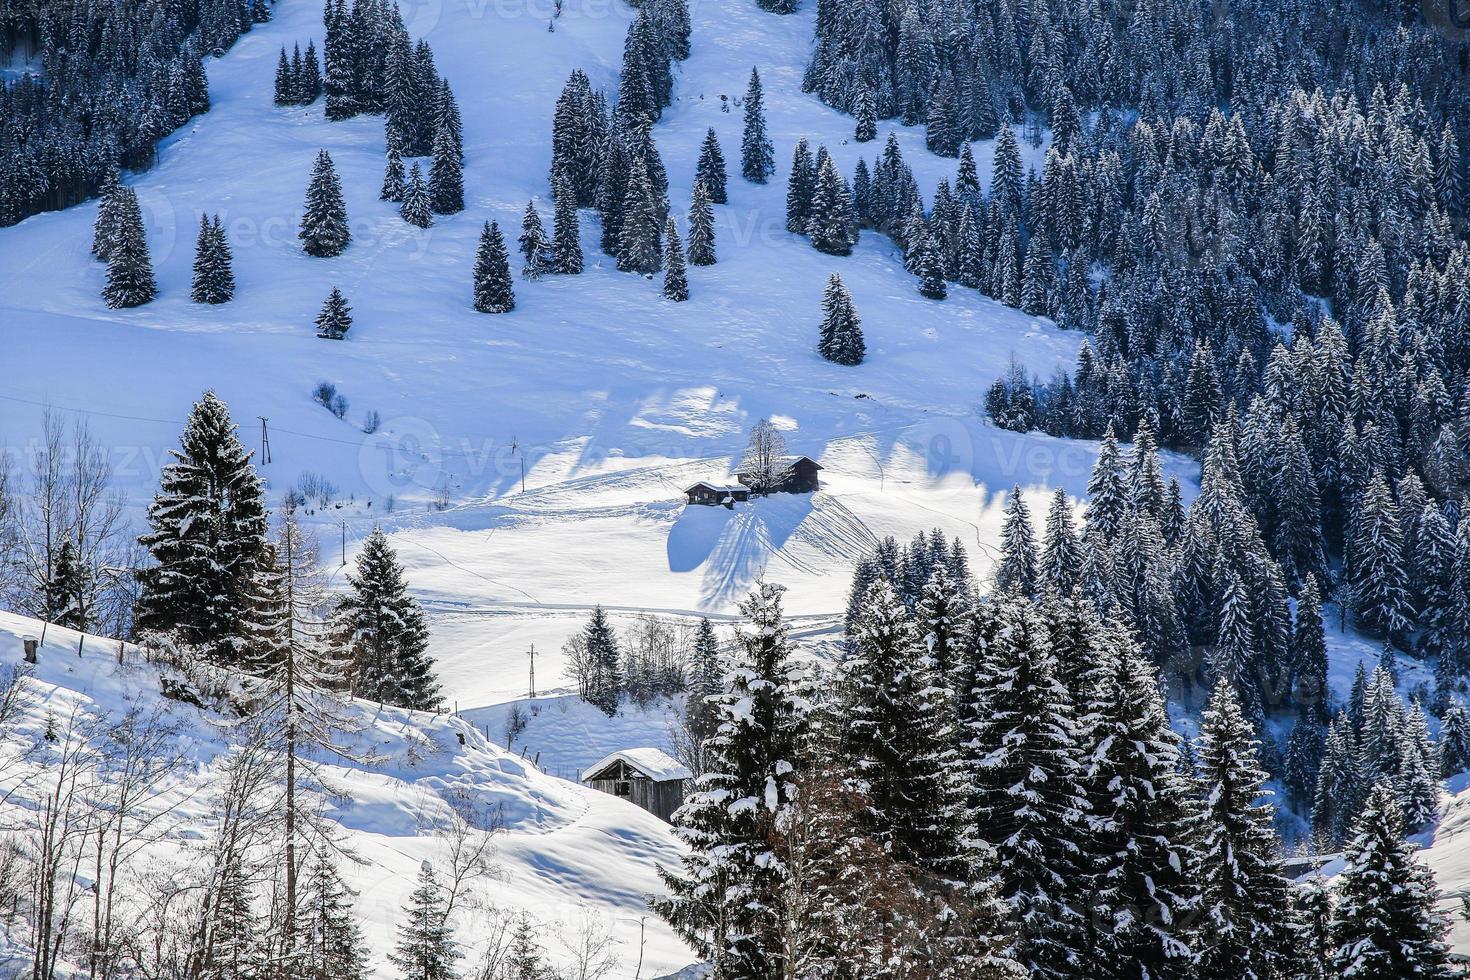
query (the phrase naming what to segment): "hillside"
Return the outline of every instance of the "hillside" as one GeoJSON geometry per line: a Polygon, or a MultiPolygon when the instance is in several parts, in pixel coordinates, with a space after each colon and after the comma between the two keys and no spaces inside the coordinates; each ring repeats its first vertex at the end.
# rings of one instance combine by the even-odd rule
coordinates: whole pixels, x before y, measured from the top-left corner
{"type": "MultiPolygon", "coordinates": [[[[659,888],[653,868],[678,860],[679,849],[665,824],[630,804],[542,773],[517,756],[485,740],[474,726],[459,719],[354,703],[346,715],[355,730],[342,747],[352,758],[326,754],[320,761],[320,779],[329,789],[322,818],[343,851],[342,876],[357,893],[356,904],[375,965],[382,967],[421,861],[449,869],[454,813],[493,816],[502,829],[492,836],[491,875],[472,882],[472,899],[488,907],[526,911],[545,924],[548,951],[563,962],[567,957],[555,938],[558,928],[570,937],[586,920],[601,924],[618,942],[619,976],[629,976],[641,952],[647,976],[675,971],[692,958],[660,921],[647,915],[645,896],[659,888]]],[[[180,754],[174,771],[131,817],[140,827],[147,823],[146,844],[133,859],[131,874],[157,874],[204,861],[218,823],[215,811],[224,766],[238,750],[237,719],[160,696],[160,668],[145,662],[139,649],[101,638],[86,637],[78,657],[77,634],[51,626],[0,758],[0,827],[30,826],[57,754],[66,750],[65,733],[73,717],[109,730],[131,715],[169,729],[169,751],[180,754]],[[39,774],[25,780],[26,767],[14,767],[15,751],[33,746],[39,774]]],[[[21,636],[39,636],[41,623],[0,613],[0,670],[21,663],[21,636]]],[[[479,951],[494,916],[466,906],[456,917],[470,951],[479,951]]],[[[148,878],[124,881],[126,895],[148,878]]],[[[86,750],[103,753],[103,738],[86,750]]]]}

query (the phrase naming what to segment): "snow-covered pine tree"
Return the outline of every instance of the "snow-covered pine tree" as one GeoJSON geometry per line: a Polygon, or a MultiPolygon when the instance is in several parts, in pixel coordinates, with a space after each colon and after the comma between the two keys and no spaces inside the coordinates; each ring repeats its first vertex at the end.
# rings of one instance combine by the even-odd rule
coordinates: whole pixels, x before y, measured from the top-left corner
{"type": "Polygon", "coordinates": [[[518,241],[521,255],[523,260],[522,276],[532,280],[537,279],[547,270],[549,244],[541,217],[533,201],[529,201],[523,216],[521,231],[518,241]]]}
{"type": "Polygon", "coordinates": [[[309,40],[302,62],[301,69],[294,80],[295,86],[295,96],[298,103],[305,105],[313,103],[321,94],[323,81],[320,60],[313,40],[309,40]]]}
{"type": "Polygon", "coordinates": [[[622,660],[616,634],[602,607],[597,605],[584,631],[587,661],[590,677],[587,685],[589,702],[611,717],[617,713],[624,690],[622,660]]]}
{"type": "Polygon", "coordinates": [[[1088,502],[1084,517],[1085,534],[1099,537],[1102,542],[1110,542],[1115,534],[1128,507],[1128,492],[1123,473],[1121,452],[1110,422],[1099,447],[1098,454],[1087,488],[1088,502]]]}
{"type": "Polygon", "coordinates": [[[662,292],[665,298],[675,302],[683,302],[689,298],[689,288],[683,244],[678,235],[673,218],[669,217],[666,222],[664,234],[665,244],[665,252],[664,259],[665,275],[662,292]]]}
{"type": "Polygon", "coordinates": [[[839,746],[849,770],[862,785],[871,835],[892,855],[945,881],[975,882],[979,856],[964,804],[969,789],[963,762],[955,749],[953,698],[891,583],[881,578],[869,588],[841,670],[841,715],[846,719],[839,746]]]}
{"type": "Polygon", "coordinates": [[[315,321],[318,338],[338,340],[344,339],[352,324],[351,310],[339,288],[333,287],[315,321]]]}
{"type": "Polygon", "coordinates": [[[1438,744],[1438,764],[1440,772],[1445,778],[1470,770],[1470,717],[1461,701],[1451,701],[1443,715],[1438,744]]]}
{"type": "Polygon", "coordinates": [[[857,231],[853,218],[853,205],[847,185],[830,156],[824,155],[816,175],[805,231],[809,236],[814,248],[823,253],[841,256],[850,255],[857,238],[857,231]]]}
{"type": "Polygon", "coordinates": [[[1350,718],[1345,712],[1338,715],[1329,727],[1321,758],[1312,810],[1313,833],[1321,848],[1327,851],[1334,850],[1341,844],[1359,813],[1366,789],[1366,783],[1350,718]]]}
{"type": "Polygon", "coordinates": [[[1287,740],[1284,767],[1280,777],[1286,792],[1286,802],[1292,811],[1305,816],[1310,814],[1315,797],[1325,746],[1325,730],[1322,724],[1313,717],[1301,715],[1294,723],[1287,740]]]}
{"type": "Polygon", "coordinates": [[[1056,488],[1047,514],[1045,540],[1036,572],[1038,588],[1050,590],[1060,596],[1069,595],[1079,582],[1081,563],[1080,546],[1073,520],[1072,511],[1063,488],[1056,488]]]}
{"type": "Polygon", "coordinates": [[[211,941],[201,958],[200,973],[203,980],[255,980],[268,973],[268,966],[265,930],[254,910],[254,896],[250,881],[239,857],[235,856],[228,860],[220,871],[213,903],[207,909],[211,941]]]}
{"type": "Polygon", "coordinates": [[[329,154],[323,148],[316,157],[307,190],[299,237],[307,254],[319,257],[333,257],[345,250],[351,239],[345,202],[339,178],[329,154]]]}
{"type": "Polygon", "coordinates": [[[1262,800],[1267,774],[1259,767],[1254,729],[1243,712],[1231,683],[1218,682],[1202,718],[1196,751],[1204,803],[1191,819],[1197,845],[1200,904],[1198,980],[1268,980],[1277,976],[1284,941],[1282,915],[1289,892],[1289,881],[1282,875],[1271,806],[1262,800]]]}
{"type": "Polygon", "coordinates": [[[659,208],[646,162],[642,157],[635,157],[632,162],[621,212],[622,220],[616,257],[618,270],[650,276],[660,269],[662,260],[660,234],[659,208]]]}
{"type": "Polygon", "coordinates": [[[708,266],[716,263],[715,231],[710,197],[702,179],[696,179],[692,194],[688,218],[689,237],[687,257],[690,265],[708,266]]]}
{"type": "Polygon", "coordinates": [[[428,649],[428,628],[420,605],[408,591],[401,564],[380,528],[375,528],[365,541],[356,558],[356,574],[348,573],[349,590],[339,598],[332,615],[332,632],[345,660],[349,663],[351,689],[355,696],[417,710],[435,710],[442,701],[428,649]]]}
{"type": "MultiPolygon", "coordinates": [[[[945,564],[935,566],[924,589],[915,614],[921,640],[932,660],[938,684],[950,690],[957,698],[963,685],[959,671],[964,649],[972,642],[973,601],[966,587],[951,574],[945,564]]],[[[855,630],[855,625],[848,628],[849,635],[855,630]]]]}
{"type": "Polygon", "coordinates": [[[150,530],[139,538],[154,562],[137,573],[141,591],[135,612],[136,628],[143,633],[170,634],[181,644],[202,651],[211,661],[239,667],[252,585],[264,553],[267,523],[262,486],[223,401],[208,391],[192,409],[172,461],[163,470],[158,493],[148,511],[150,530]]]}
{"type": "Polygon", "coordinates": [[[740,606],[749,626],[736,634],[737,653],[726,676],[726,688],[714,702],[720,727],[705,745],[708,770],[674,818],[675,831],[690,848],[679,869],[658,869],[670,895],[653,900],[653,907],[703,959],[713,962],[718,977],[781,977],[786,954],[781,942],[786,866],[779,856],[780,830],[793,804],[799,775],[794,768],[806,736],[810,694],[796,665],[781,605],[782,587],[764,582],[740,606]]]}
{"type": "Polygon", "coordinates": [[[702,743],[711,737],[716,729],[717,711],[709,699],[720,693],[724,672],[717,636],[711,622],[706,617],[701,619],[695,634],[694,644],[690,654],[688,673],[687,714],[691,734],[702,743]]]}
{"type": "Polygon", "coordinates": [[[861,322],[850,294],[837,273],[833,273],[824,289],[823,304],[823,321],[819,333],[818,350],[822,357],[834,363],[851,366],[861,364],[865,357],[866,349],[861,327],[861,322]]]}
{"type": "Polygon", "coordinates": [[[1037,559],[1034,534],[1028,508],[1023,499],[1019,485],[1015,485],[1008,494],[1001,534],[1002,539],[1001,554],[994,573],[995,591],[1000,592],[1014,592],[1027,597],[1035,597],[1038,578],[1037,559]]]}
{"type": "Polygon", "coordinates": [[[761,80],[757,69],[753,67],[744,101],[744,125],[742,141],[742,175],[747,181],[763,185],[775,171],[773,146],[767,135],[761,80]]]}
{"type": "Polygon", "coordinates": [[[1371,476],[1354,512],[1348,543],[1347,567],[1355,619],[1366,632],[1397,642],[1410,628],[1413,614],[1408,588],[1404,543],[1396,506],[1381,471],[1371,476]]]}
{"type": "Polygon", "coordinates": [[[788,179],[786,203],[786,231],[796,234],[805,234],[815,185],[815,170],[811,151],[805,137],[799,139],[793,151],[793,157],[788,179]]]}
{"type": "Polygon", "coordinates": [[[218,214],[211,220],[205,215],[201,214],[200,230],[197,239],[191,293],[191,300],[196,303],[219,304],[228,302],[233,296],[235,283],[232,268],[232,255],[218,214]]]}
{"type": "Polygon", "coordinates": [[[507,246],[497,223],[488,221],[484,226],[477,251],[473,276],[474,308],[483,313],[505,313],[514,309],[515,303],[507,246]]]}
{"type": "Polygon", "coordinates": [[[1314,875],[1292,887],[1291,927],[1293,935],[1291,955],[1287,975],[1300,980],[1337,980],[1331,962],[1333,953],[1331,926],[1334,902],[1333,893],[1320,875],[1314,875]]]}
{"type": "Polygon", "coordinates": [[[972,812],[979,836],[996,849],[1003,897],[1011,906],[1018,931],[1011,954],[1037,978],[1073,977],[1080,965],[1085,918],[1084,899],[1090,861],[1084,848],[1089,826],[1072,697],[1058,678],[1046,628],[1030,601],[1015,595],[991,598],[994,632],[961,711],[971,727],[962,747],[973,770],[972,812]]]}
{"type": "Polygon", "coordinates": [[[434,138],[427,189],[429,208],[436,214],[446,215],[458,213],[464,209],[464,193],[463,170],[459,143],[450,127],[446,125],[439,128],[434,138]]]}
{"type": "Polygon", "coordinates": [[[295,975],[305,980],[365,980],[369,975],[366,947],[352,907],[353,894],[341,880],[326,847],[318,847],[307,870],[298,930],[300,954],[295,975]]]}
{"type": "Polygon", "coordinates": [[[584,259],[580,238],[579,214],[574,190],[570,180],[563,176],[555,182],[551,271],[560,275],[577,275],[583,273],[584,259]]]}
{"type": "Polygon", "coordinates": [[[404,919],[399,923],[397,943],[387,959],[398,969],[401,980],[457,980],[456,961],[463,957],[447,922],[448,911],[442,885],[427,859],[421,867],[416,886],[403,910],[404,919]]]}
{"type": "Polygon", "coordinates": [[[157,295],[157,287],[152,268],[141,209],[135,192],[130,187],[120,187],[115,195],[116,202],[109,210],[116,223],[107,246],[107,282],[102,294],[107,306],[113,309],[136,307],[150,302],[157,295]]]}
{"type": "Polygon", "coordinates": [[[93,231],[92,254],[97,258],[105,262],[109,256],[111,244],[117,233],[121,200],[119,193],[122,188],[116,167],[108,169],[99,192],[100,198],[93,231]]]}
{"type": "Polygon", "coordinates": [[[386,157],[384,175],[380,193],[380,200],[398,203],[403,202],[406,186],[406,175],[401,153],[400,138],[390,127],[387,137],[386,157]]]}
{"type": "MultiPolygon", "coordinates": [[[[296,102],[295,92],[293,87],[294,77],[291,65],[283,44],[280,49],[274,81],[274,87],[273,100],[275,105],[280,106],[290,105],[296,102]]],[[[297,53],[299,58],[299,47],[297,53]]]]}
{"type": "Polygon", "coordinates": [[[1292,638],[1292,652],[1293,694],[1300,716],[1325,724],[1329,715],[1328,660],[1321,600],[1316,577],[1309,574],[1298,599],[1292,638]]]}
{"type": "Polygon", "coordinates": [[[1094,823],[1088,844],[1097,864],[1092,914],[1104,916],[1098,935],[1100,944],[1088,957],[1096,969],[1094,976],[1192,979],[1194,966],[1192,916],[1198,896],[1188,818],[1194,806],[1191,787],[1182,771],[1179,736],[1172,730],[1156,672],[1124,630],[1112,625],[1105,630],[1113,648],[1104,655],[1102,669],[1112,674],[1102,679],[1086,722],[1093,751],[1087,761],[1084,782],[1094,823]]]}
{"type": "Polygon", "coordinates": [[[703,184],[710,204],[728,204],[726,162],[715,131],[711,127],[705,136],[697,163],[695,181],[696,185],[703,184]]]}
{"type": "Polygon", "coordinates": [[[1428,980],[1446,980],[1453,975],[1445,941],[1447,925],[1436,907],[1438,892],[1432,872],[1420,862],[1404,835],[1405,828],[1397,799],[1389,786],[1380,782],[1370,792],[1345,851],[1346,866],[1335,882],[1338,899],[1331,921],[1331,934],[1335,949],[1331,960],[1336,976],[1364,980],[1399,980],[1410,977],[1428,980]]]}
{"type": "Polygon", "coordinates": [[[428,192],[419,163],[414,161],[405,184],[403,199],[399,211],[400,216],[405,222],[422,229],[431,227],[434,220],[428,192]]]}
{"type": "Polygon", "coordinates": [[[530,916],[523,914],[517,920],[512,934],[510,947],[507,954],[504,972],[501,976],[506,980],[557,980],[557,972],[544,961],[540,945],[537,939],[535,926],[530,916]]]}

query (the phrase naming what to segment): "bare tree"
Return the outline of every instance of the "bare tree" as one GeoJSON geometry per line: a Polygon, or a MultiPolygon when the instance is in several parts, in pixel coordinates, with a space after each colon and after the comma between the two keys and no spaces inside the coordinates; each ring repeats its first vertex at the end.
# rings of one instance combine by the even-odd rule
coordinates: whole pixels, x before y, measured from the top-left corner
{"type": "Polygon", "coordinates": [[[25,563],[22,542],[19,492],[15,477],[13,457],[9,452],[0,450],[0,606],[7,608],[21,608],[21,587],[24,580],[25,563]]]}
{"type": "Polygon", "coordinates": [[[576,684],[579,697],[585,701],[590,700],[593,682],[596,675],[597,666],[588,649],[585,633],[580,630],[567,638],[562,647],[562,652],[565,659],[565,675],[576,684]]]}
{"type": "Polygon", "coordinates": [[[562,924],[557,933],[558,942],[571,967],[564,973],[566,980],[600,980],[613,974],[622,963],[617,951],[620,942],[613,936],[606,919],[589,908],[584,908],[576,921],[562,924]]]}
{"type": "Polygon", "coordinates": [[[511,980],[510,969],[516,934],[522,915],[518,910],[494,904],[485,904],[479,910],[472,931],[482,944],[479,958],[469,976],[469,980],[511,980]]]}
{"type": "Polygon", "coordinates": [[[772,493],[788,479],[790,472],[787,445],[783,436],[768,419],[763,419],[753,427],[738,469],[752,494],[762,495],[772,493]]]}
{"type": "Polygon", "coordinates": [[[445,883],[445,915],[449,916],[462,907],[478,905],[472,893],[473,885],[482,880],[500,878],[501,872],[496,862],[497,838],[504,831],[503,820],[498,808],[488,806],[467,791],[458,790],[444,799],[448,811],[438,811],[421,830],[424,835],[439,838],[444,844],[445,860],[434,865],[443,872],[445,883]]]}

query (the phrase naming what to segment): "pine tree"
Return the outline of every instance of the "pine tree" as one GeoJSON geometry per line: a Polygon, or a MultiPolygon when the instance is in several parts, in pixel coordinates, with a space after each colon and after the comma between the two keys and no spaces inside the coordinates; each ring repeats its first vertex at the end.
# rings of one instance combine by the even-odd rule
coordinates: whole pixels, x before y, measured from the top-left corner
{"type": "Polygon", "coordinates": [[[618,241],[617,268],[621,271],[650,275],[659,270],[661,263],[660,223],[657,204],[646,161],[640,158],[634,158],[622,204],[622,222],[618,241]]]}
{"type": "Polygon", "coordinates": [[[416,161],[409,172],[399,213],[403,220],[416,227],[423,229],[431,227],[434,219],[428,191],[424,181],[420,165],[416,161]]]}
{"type": "Polygon", "coordinates": [[[211,222],[207,216],[201,214],[200,230],[197,238],[191,294],[192,301],[197,303],[220,304],[227,302],[233,297],[234,283],[229,246],[217,213],[211,222]]]}
{"type": "Polygon", "coordinates": [[[1443,715],[1438,746],[1438,767],[1442,775],[1448,777],[1470,770],[1470,719],[1462,703],[1455,701],[1448,706],[1443,715]]]}
{"type": "Polygon", "coordinates": [[[584,259],[580,239],[579,215],[574,191],[570,181],[563,177],[558,179],[555,186],[552,255],[551,270],[558,275],[577,275],[583,273],[584,259]]]}
{"type": "MultiPolygon", "coordinates": [[[[932,661],[937,683],[959,694],[965,683],[958,673],[964,649],[973,639],[973,603],[964,583],[956,578],[944,564],[936,566],[925,585],[915,613],[921,639],[932,661]]],[[[848,632],[852,633],[854,626],[849,625],[848,632]]]]}
{"type": "Polygon", "coordinates": [[[663,286],[663,294],[665,298],[675,302],[683,302],[689,298],[689,287],[685,264],[684,249],[672,217],[666,220],[665,233],[665,255],[664,259],[665,275],[663,286]]]}
{"type": "Polygon", "coordinates": [[[1188,819],[1193,807],[1191,787],[1182,772],[1181,741],[1172,729],[1155,670],[1118,628],[1107,629],[1113,647],[1089,673],[1106,675],[1092,692],[1093,702],[1081,723],[1088,728],[1087,742],[1091,747],[1084,779],[1094,824],[1089,847],[1098,856],[1094,913],[1104,916],[1100,934],[1101,946],[1091,957],[1103,967],[1096,975],[1113,977],[1192,978],[1194,965],[1190,924],[1198,896],[1188,819]]]}
{"type": "Polygon", "coordinates": [[[306,891],[301,907],[301,923],[297,930],[301,951],[298,975],[305,980],[364,980],[368,977],[367,952],[360,928],[354,918],[352,903],[353,894],[341,880],[325,848],[318,848],[306,876],[306,891]]]}
{"type": "Polygon", "coordinates": [[[1292,641],[1293,673],[1294,680],[1293,693],[1302,718],[1312,718],[1324,724],[1328,719],[1328,659],[1321,602],[1316,577],[1309,575],[1298,600],[1292,641]]]}
{"type": "Polygon", "coordinates": [[[710,204],[728,204],[726,163],[714,129],[710,127],[702,144],[696,167],[695,185],[704,185],[710,204]]]}
{"type": "Polygon", "coordinates": [[[701,618],[695,637],[694,645],[690,655],[687,707],[691,734],[702,743],[713,735],[716,729],[716,710],[710,699],[719,693],[724,673],[717,637],[713,626],[707,618],[701,618]]]}
{"type": "Polygon", "coordinates": [[[689,238],[687,259],[692,266],[708,266],[716,263],[715,231],[710,197],[702,178],[697,180],[693,189],[688,219],[689,238]]]}
{"type": "Polygon", "coordinates": [[[323,82],[320,62],[314,41],[309,40],[302,63],[301,70],[295,80],[297,101],[304,105],[313,103],[321,95],[323,82]]]}
{"type": "Polygon", "coordinates": [[[858,236],[853,221],[853,206],[846,183],[830,156],[824,156],[817,172],[805,230],[810,237],[814,248],[823,253],[841,256],[850,255],[858,236]]]}
{"type": "Polygon", "coordinates": [[[420,605],[409,593],[401,565],[381,529],[375,529],[364,542],[356,560],[356,574],[348,573],[349,590],[338,600],[332,616],[332,631],[350,667],[350,681],[354,696],[416,710],[434,711],[442,700],[428,649],[428,628],[420,605]]]}
{"type": "Polygon", "coordinates": [[[41,585],[43,619],[66,628],[82,631],[86,629],[91,601],[91,577],[85,561],[71,538],[66,538],[58,548],[49,578],[41,585]]]}
{"type": "Polygon", "coordinates": [[[131,188],[123,187],[116,193],[117,202],[110,210],[114,212],[115,229],[107,247],[107,283],[102,293],[107,306],[113,309],[137,307],[149,302],[158,294],[151,263],[141,209],[135,193],[131,188]]]}
{"type": "Polygon", "coordinates": [[[540,277],[547,267],[547,253],[549,247],[543,223],[535,204],[530,201],[523,215],[522,228],[518,241],[523,262],[522,274],[525,278],[534,280],[540,277]]]}
{"type": "Polygon", "coordinates": [[[120,218],[122,213],[122,188],[116,168],[110,168],[107,173],[102,186],[99,190],[100,200],[94,227],[92,250],[93,255],[104,262],[108,260],[112,243],[116,237],[120,218]]]}
{"type": "Polygon", "coordinates": [[[1373,635],[1386,636],[1393,642],[1407,631],[1413,619],[1404,560],[1404,542],[1397,509],[1382,473],[1374,473],[1358,502],[1352,525],[1347,562],[1354,614],[1360,626],[1373,635]]]}
{"type": "Polygon", "coordinates": [[[448,911],[440,883],[429,862],[425,861],[421,867],[416,886],[403,910],[405,920],[399,923],[397,944],[387,958],[399,971],[402,980],[456,980],[455,962],[463,956],[454,940],[447,921],[448,911]]]}
{"type": "Polygon", "coordinates": [[[951,699],[906,610],[890,582],[880,579],[866,593],[864,610],[849,641],[849,655],[842,665],[840,712],[846,721],[840,740],[844,761],[863,787],[870,830],[875,840],[900,860],[948,881],[973,881],[975,861],[980,859],[964,807],[967,784],[961,760],[953,748],[955,736],[951,699]]]}
{"type": "Polygon", "coordinates": [[[670,896],[653,900],[653,907],[702,958],[714,963],[717,975],[733,977],[781,977],[785,956],[781,939],[787,866],[779,857],[781,830],[794,803],[799,775],[794,767],[807,733],[808,692],[792,659],[793,652],[781,607],[781,587],[765,582],[740,605],[750,629],[737,632],[737,654],[726,677],[726,687],[714,703],[720,726],[706,745],[707,771],[674,818],[675,832],[690,847],[679,869],[659,869],[670,896]]]}
{"type": "Polygon", "coordinates": [[[744,128],[742,140],[742,175],[747,181],[763,185],[775,171],[773,155],[774,149],[767,135],[761,82],[757,69],[753,68],[744,101],[744,128]]]}
{"type": "Polygon", "coordinates": [[[459,144],[448,125],[439,127],[434,138],[427,191],[430,209],[435,213],[444,215],[458,213],[464,209],[463,171],[459,144]]]}
{"type": "Polygon", "coordinates": [[[1036,573],[1038,586],[1052,591],[1061,596],[1067,596],[1077,587],[1080,578],[1081,562],[1080,546],[1073,521],[1072,511],[1062,487],[1054,491],[1046,522],[1046,536],[1036,573]]]}
{"type": "Polygon", "coordinates": [[[297,101],[293,83],[295,78],[284,47],[281,46],[274,82],[274,104],[278,106],[293,104],[297,101]]]}
{"type": "Polygon", "coordinates": [[[1300,980],[1336,980],[1331,963],[1333,951],[1330,928],[1334,902],[1333,894],[1320,875],[1313,875],[1293,888],[1291,924],[1294,937],[1293,945],[1295,954],[1289,967],[1289,975],[1300,980]]]}
{"type": "Polygon", "coordinates": [[[505,313],[514,309],[515,303],[507,246],[497,223],[488,222],[484,226],[477,251],[473,277],[474,306],[477,311],[484,313],[505,313]]]}
{"type": "Polygon", "coordinates": [[[325,339],[342,340],[352,325],[351,308],[347,305],[344,295],[334,286],[315,321],[318,337],[325,339]]]}
{"type": "Polygon", "coordinates": [[[1280,921],[1289,890],[1279,864],[1271,807],[1260,800],[1267,777],[1257,762],[1257,743],[1231,684],[1218,682],[1204,715],[1196,748],[1204,803],[1192,820],[1198,845],[1201,900],[1198,977],[1202,980],[1268,980],[1276,975],[1282,939],[1280,921]]]}
{"type": "Polygon", "coordinates": [[[238,856],[231,856],[219,871],[214,902],[208,912],[211,918],[211,947],[199,970],[203,980],[257,980],[266,973],[264,930],[253,909],[254,898],[251,886],[238,856]]]}
{"type": "Polygon", "coordinates": [[[529,915],[522,915],[517,921],[512,938],[504,973],[494,980],[556,980],[557,974],[551,967],[544,963],[540,947],[537,941],[533,923],[529,915]]]}
{"type": "Polygon", "coordinates": [[[1328,731],[1319,765],[1315,796],[1312,809],[1312,823],[1314,834],[1321,846],[1330,851],[1341,844],[1360,811],[1365,785],[1350,718],[1344,712],[1334,720],[1328,731]]]}
{"type": "Polygon", "coordinates": [[[1034,535],[1027,507],[1022,496],[1020,487],[1016,484],[1008,494],[1001,534],[1002,538],[1001,553],[994,575],[996,592],[1015,592],[1028,597],[1035,597],[1038,575],[1034,535]]]}
{"type": "Polygon", "coordinates": [[[810,148],[805,138],[800,138],[794,148],[791,168],[788,179],[786,205],[786,231],[796,234],[805,234],[815,183],[816,173],[810,148]]]}
{"type": "Polygon", "coordinates": [[[134,614],[139,632],[172,634],[179,643],[199,650],[218,663],[239,666],[252,580],[258,572],[264,551],[267,521],[262,486],[224,403],[212,392],[207,392],[193,408],[172,461],[164,468],[158,493],[147,514],[152,529],[139,538],[154,562],[138,574],[141,592],[134,614]]]}
{"type": "Polygon", "coordinates": [[[320,150],[316,158],[307,190],[304,210],[299,235],[307,254],[319,257],[331,257],[341,254],[351,242],[347,214],[340,181],[327,150],[320,150]]]}
{"type": "Polygon", "coordinates": [[[1073,976],[1081,948],[1085,914],[1081,899],[1089,861],[1080,844],[1086,839],[1087,815],[1072,698],[1059,679],[1044,625],[1028,600],[1012,596],[993,599],[997,624],[981,671],[975,671],[965,714],[970,729],[964,752],[973,767],[973,812],[978,834],[997,851],[1002,898],[1010,904],[1018,930],[1012,953],[1036,978],[1073,976]]]}
{"type": "Polygon", "coordinates": [[[1390,787],[1380,783],[1370,792],[1345,853],[1346,866],[1337,880],[1338,901],[1331,920],[1331,935],[1335,948],[1331,961],[1337,976],[1359,980],[1399,980],[1410,977],[1439,980],[1453,976],[1444,939],[1447,927],[1436,907],[1438,893],[1432,872],[1417,860],[1413,846],[1404,838],[1405,828],[1397,801],[1390,787]]]}
{"type": "Polygon", "coordinates": [[[602,607],[597,605],[584,631],[584,638],[589,676],[586,699],[610,717],[616,716],[624,689],[621,656],[616,635],[602,607]]]}
{"type": "Polygon", "coordinates": [[[824,316],[819,335],[818,350],[822,357],[834,363],[852,366],[861,364],[865,357],[866,351],[860,320],[849,292],[837,274],[833,272],[824,290],[823,305],[824,316]]]}
{"type": "Polygon", "coordinates": [[[388,135],[384,176],[380,193],[380,200],[395,202],[403,202],[406,186],[406,176],[401,154],[400,141],[396,134],[390,131],[388,135]]]}

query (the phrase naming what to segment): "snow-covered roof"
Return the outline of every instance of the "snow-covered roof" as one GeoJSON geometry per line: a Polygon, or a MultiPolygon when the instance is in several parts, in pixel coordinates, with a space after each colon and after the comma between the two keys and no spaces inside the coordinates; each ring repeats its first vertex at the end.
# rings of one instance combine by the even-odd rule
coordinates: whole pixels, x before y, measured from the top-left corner
{"type": "Polygon", "coordinates": [[[685,494],[696,489],[702,487],[721,492],[747,492],[749,489],[741,485],[736,485],[718,484],[708,481],[699,481],[686,488],[685,494]]]}
{"type": "Polygon", "coordinates": [[[651,747],[641,747],[622,750],[612,753],[584,771],[582,778],[584,782],[595,777],[604,769],[619,761],[623,762],[656,782],[692,779],[692,772],[662,750],[651,747]]]}

